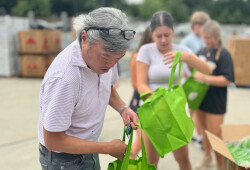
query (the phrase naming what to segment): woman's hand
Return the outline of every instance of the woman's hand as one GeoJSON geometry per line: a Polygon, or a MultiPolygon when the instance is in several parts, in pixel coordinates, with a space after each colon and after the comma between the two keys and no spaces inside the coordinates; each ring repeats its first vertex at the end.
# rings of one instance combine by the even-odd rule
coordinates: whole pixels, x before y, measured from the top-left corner
{"type": "MultiPolygon", "coordinates": [[[[191,68],[194,68],[201,72],[205,74],[212,74],[212,70],[208,64],[204,61],[198,58],[194,53],[191,53],[183,51],[181,53],[180,60],[179,60],[180,62],[183,61],[187,63],[191,68]]],[[[172,51],[165,54],[164,53],[164,58],[163,60],[164,64],[168,64],[173,63],[175,56],[177,51],[172,51]]],[[[172,65],[168,67],[171,68],[172,66],[172,65]]]]}
{"type": "MultiPolygon", "coordinates": [[[[178,51],[172,51],[164,54],[164,58],[163,61],[165,65],[172,63],[173,63],[174,59],[176,55],[176,52],[178,51]]],[[[190,54],[186,52],[182,51],[181,54],[180,60],[178,61],[182,61],[187,62],[189,58],[189,56],[190,54]]],[[[169,68],[173,67],[171,66],[173,65],[169,66],[169,68]]]]}
{"type": "Polygon", "coordinates": [[[194,75],[194,79],[197,81],[200,81],[205,82],[206,75],[202,73],[198,72],[197,71],[194,75]]]}

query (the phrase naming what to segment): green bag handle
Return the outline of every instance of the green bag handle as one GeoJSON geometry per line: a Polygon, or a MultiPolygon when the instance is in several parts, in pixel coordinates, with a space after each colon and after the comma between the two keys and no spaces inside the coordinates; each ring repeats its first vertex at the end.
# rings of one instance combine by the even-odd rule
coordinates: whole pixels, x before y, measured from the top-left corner
{"type": "Polygon", "coordinates": [[[194,76],[197,71],[198,73],[198,70],[194,69],[192,71],[192,76],[194,76]]]}
{"type": "Polygon", "coordinates": [[[150,92],[145,92],[140,94],[140,98],[144,101],[148,98],[144,97],[148,95],[149,93],[150,95],[150,92]]]}
{"type": "Polygon", "coordinates": [[[174,79],[175,72],[177,64],[179,63],[179,67],[178,80],[178,85],[180,85],[181,72],[181,68],[182,62],[179,62],[181,55],[181,51],[177,51],[176,54],[176,55],[173,62],[170,76],[169,81],[168,92],[171,90],[174,79]]]}
{"type": "Polygon", "coordinates": [[[139,125],[138,128],[140,129],[141,133],[141,145],[142,159],[142,170],[148,170],[148,166],[147,157],[145,149],[144,141],[143,138],[141,126],[139,119],[138,120],[139,125]]]}
{"type": "MultiPolygon", "coordinates": [[[[181,68],[182,62],[179,62],[180,56],[181,58],[181,51],[177,51],[176,54],[175,58],[172,65],[171,74],[169,80],[169,84],[168,91],[170,91],[173,83],[175,71],[177,64],[179,63],[179,68],[178,79],[178,83],[180,86],[181,72],[181,68]]],[[[144,101],[148,100],[147,99],[147,98],[144,97],[146,96],[151,93],[149,92],[145,92],[140,94],[140,98],[144,101]]],[[[164,89],[159,89],[159,91],[160,91],[164,89]]]]}
{"type": "MultiPolygon", "coordinates": [[[[145,95],[146,97],[149,93],[150,95],[150,92],[145,92],[140,94],[140,98],[146,103],[151,101],[154,100],[155,97],[158,97],[155,95],[156,93],[153,93],[149,98],[145,98],[145,95]]],[[[164,87],[158,87],[160,88],[156,89],[157,95],[164,94],[166,91],[164,87]]]]}
{"type": "MultiPolygon", "coordinates": [[[[129,161],[130,154],[131,150],[133,135],[133,130],[132,130],[129,140],[125,154],[123,161],[120,161],[121,165],[121,170],[126,170],[128,169],[129,161]]],[[[125,140],[125,129],[124,127],[123,140],[124,142],[125,140]]],[[[119,168],[119,163],[118,166],[119,168]]]]}
{"type": "MultiPolygon", "coordinates": [[[[121,168],[119,169],[124,170],[128,170],[129,160],[130,155],[131,151],[132,142],[133,136],[133,130],[132,130],[129,140],[125,154],[123,161],[119,161],[117,167],[118,170],[120,166],[121,168]]],[[[142,170],[148,170],[148,166],[146,153],[144,143],[142,134],[141,125],[138,126],[138,127],[141,131],[141,142],[142,158],[142,170]]],[[[125,141],[125,126],[124,128],[123,139],[121,140],[125,141]]],[[[138,122],[140,125],[140,122],[138,118],[138,122]]]]}

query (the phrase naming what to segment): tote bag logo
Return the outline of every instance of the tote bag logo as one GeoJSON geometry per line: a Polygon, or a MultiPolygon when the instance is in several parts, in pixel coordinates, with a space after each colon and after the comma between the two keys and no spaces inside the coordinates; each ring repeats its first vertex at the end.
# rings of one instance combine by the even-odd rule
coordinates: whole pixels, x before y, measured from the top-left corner
{"type": "Polygon", "coordinates": [[[194,70],[193,71],[192,76],[191,76],[187,79],[183,85],[183,88],[186,94],[187,100],[188,100],[189,108],[192,110],[197,110],[200,106],[206,94],[209,87],[209,85],[203,82],[197,81],[194,78],[194,74],[198,71],[194,70]]]}
{"type": "Polygon", "coordinates": [[[190,119],[189,107],[188,102],[186,102],[185,107],[186,114],[190,119]]]}
{"type": "Polygon", "coordinates": [[[191,92],[190,94],[189,92],[188,99],[188,100],[192,101],[196,99],[198,95],[198,92],[191,92]]]}

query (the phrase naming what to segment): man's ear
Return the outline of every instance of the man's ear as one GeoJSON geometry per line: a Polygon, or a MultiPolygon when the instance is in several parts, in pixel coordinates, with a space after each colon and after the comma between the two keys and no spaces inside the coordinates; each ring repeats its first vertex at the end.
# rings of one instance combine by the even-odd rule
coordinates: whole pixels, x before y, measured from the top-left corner
{"type": "Polygon", "coordinates": [[[85,45],[85,48],[87,44],[88,46],[88,42],[87,33],[84,29],[81,33],[81,45],[82,49],[85,45]]]}

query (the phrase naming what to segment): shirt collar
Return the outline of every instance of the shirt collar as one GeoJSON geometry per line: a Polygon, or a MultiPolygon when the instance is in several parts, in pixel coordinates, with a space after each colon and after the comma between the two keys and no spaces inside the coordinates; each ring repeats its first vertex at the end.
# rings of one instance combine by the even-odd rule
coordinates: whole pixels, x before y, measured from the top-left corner
{"type": "Polygon", "coordinates": [[[88,68],[86,63],[83,58],[81,54],[81,50],[80,45],[78,40],[75,40],[72,44],[72,65],[81,67],[86,68],[88,68]]]}

